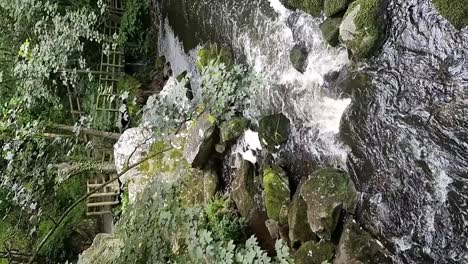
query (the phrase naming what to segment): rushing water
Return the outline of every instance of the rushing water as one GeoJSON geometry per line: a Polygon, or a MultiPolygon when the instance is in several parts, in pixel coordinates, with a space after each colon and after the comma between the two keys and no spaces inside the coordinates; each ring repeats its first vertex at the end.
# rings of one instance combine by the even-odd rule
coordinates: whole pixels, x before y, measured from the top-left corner
{"type": "Polygon", "coordinates": [[[198,46],[207,41],[222,42],[232,48],[238,60],[266,77],[270,84],[257,99],[264,112],[283,111],[293,122],[292,137],[283,156],[294,173],[304,173],[319,164],[347,167],[363,196],[356,216],[361,224],[387,244],[395,263],[468,263],[468,155],[468,30],[457,31],[434,11],[427,0],[392,0],[388,7],[388,37],[380,53],[365,65],[358,65],[359,71],[371,77],[371,83],[357,79],[349,81],[345,69],[349,64],[345,48],[331,48],[324,43],[318,27],[323,18],[314,18],[301,12],[292,12],[275,0],[163,0],[162,8],[164,18],[161,35],[160,51],[168,57],[176,73],[188,69],[195,78],[191,81],[196,85],[197,73],[194,67],[194,55],[198,46]],[[306,71],[303,75],[294,69],[289,60],[289,50],[298,43],[306,46],[309,51],[306,71]],[[342,73],[337,84],[328,85],[327,76],[338,71],[342,73]],[[346,90],[348,98],[340,92],[346,90]]]}

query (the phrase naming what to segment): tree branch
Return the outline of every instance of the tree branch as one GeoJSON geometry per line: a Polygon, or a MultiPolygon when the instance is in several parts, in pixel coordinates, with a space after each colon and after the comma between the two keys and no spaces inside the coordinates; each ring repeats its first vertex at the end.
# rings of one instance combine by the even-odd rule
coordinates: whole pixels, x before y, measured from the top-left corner
{"type": "MultiPolygon", "coordinates": [[[[122,134],[118,133],[101,131],[99,130],[87,128],[80,128],[80,132],[81,132],[87,135],[100,137],[113,139],[118,140],[122,134]]],[[[58,124],[51,124],[51,128],[68,131],[74,133],[75,131],[75,127],[73,126],[58,124]]]]}
{"type": "Polygon", "coordinates": [[[28,263],[30,264],[34,263],[34,262],[42,248],[48,240],[55,232],[60,226],[66,218],[73,210],[76,207],[82,202],[84,201],[93,194],[101,190],[108,185],[117,180],[123,175],[127,172],[134,168],[151,159],[156,157],[174,148],[170,147],[152,155],[148,156],[140,161],[126,168],[120,173],[115,176],[92,191],[83,196],[74,203],[65,211],[57,222],[57,225],[52,229],[47,234],[38,246],[34,252],[28,263]]]}

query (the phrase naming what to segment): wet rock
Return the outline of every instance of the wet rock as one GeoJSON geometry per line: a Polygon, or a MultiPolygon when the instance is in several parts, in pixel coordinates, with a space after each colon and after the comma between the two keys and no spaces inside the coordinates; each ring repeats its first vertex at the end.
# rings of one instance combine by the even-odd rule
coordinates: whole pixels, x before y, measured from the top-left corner
{"type": "Polygon", "coordinates": [[[269,232],[271,237],[274,239],[278,239],[279,237],[279,233],[280,227],[277,221],[270,219],[269,219],[265,221],[265,224],[269,232]]]}
{"type": "Polygon", "coordinates": [[[91,247],[84,251],[79,257],[77,264],[93,264],[95,263],[110,264],[115,262],[119,256],[120,252],[120,248],[122,245],[122,241],[117,237],[113,235],[107,234],[98,234],[95,238],[91,247]]]}
{"type": "Polygon", "coordinates": [[[279,219],[279,223],[280,225],[284,225],[288,224],[288,205],[282,205],[281,210],[280,208],[279,219]]]}
{"type": "Polygon", "coordinates": [[[294,68],[301,73],[304,73],[305,71],[308,52],[305,46],[298,44],[297,44],[291,49],[290,54],[290,60],[294,68]]]}
{"type": "Polygon", "coordinates": [[[291,247],[291,243],[289,237],[289,227],[288,225],[284,225],[280,227],[279,232],[280,238],[290,247],[291,247]]]}
{"type": "Polygon", "coordinates": [[[353,184],[346,173],[333,169],[323,169],[315,172],[305,181],[301,187],[300,192],[301,196],[307,205],[307,215],[309,224],[313,232],[323,239],[330,239],[332,234],[336,227],[342,210],[343,209],[349,212],[353,212],[356,204],[356,192],[353,184]]]}
{"type": "Polygon", "coordinates": [[[328,18],[320,25],[320,29],[324,38],[330,45],[334,47],[338,45],[339,41],[339,30],[342,19],[343,18],[328,18]]]}
{"type": "Polygon", "coordinates": [[[182,202],[187,206],[202,205],[206,205],[215,195],[218,188],[218,178],[216,172],[213,170],[209,170],[203,171],[196,169],[191,169],[188,176],[185,178],[181,188],[182,188],[181,193],[182,202]]]}
{"type": "Polygon", "coordinates": [[[313,233],[308,223],[307,216],[307,205],[302,198],[298,195],[290,204],[288,210],[288,215],[289,237],[292,248],[297,249],[303,244],[308,241],[317,239],[313,233]]]}
{"type": "Polygon", "coordinates": [[[290,191],[286,174],[280,167],[274,166],[276,167],[267,167],[264,171],[263,181],[264,185],[265,199],[265,205],[268,217],[276,221],[279,221],[281,207],[289,203],[290,195],[290,191]]]}
{"type": "Polygon", "coordinates": [[[258,210],[256,205],[255,198],[256,189],[254,181],[254,174],[253,165],[247,161],[242,161],[239,167],[234,172],[234,178],[232,186],[231,196],[237,207],[242,217],[246,218],[249,226],[258,239],[261,246],[271,253],[275,253],[275,239],[272,238],[269,231],[265,225],[267,219],[266,215],[258,210]]]}
{"type": "Polygon", "coordinates": [[[208,44],[197,52],[197,61],[196,63],[199,70],[201,73],[209,65],[213,65],[224,64],[228,66],[232,65],[233,63],[232,55],[229,49],[220,45],[214,44],[208,44]]]}
{"type": "Polygon", "coordinates": [[[262,145],[271,151],[273,151],[282,144],[287,141],[290,133],[290,121],[285,115],[281,114],[276,114],[274,115],[266,116],[260,120],[259,125],[259,134],[261,141],[262,145]]]}
{"type": "Polygon", "coordinates": [[[222,122],[220,125],[220,142],[223,143],[231,143],[239,138],[244,132],[248,127],[250,122],[247,118],[241,117],[233,117],[233,118],[227,121],[222,122]]]}
{"type": "Polygon", "coordinates": [[[328,17],[330,17],[339,13],[346,10],[350,1],[351,0],[324,0],[324,14],[328,17]]]}
{"type": "Polygon", "coordinates": [[[205,113],[196,120],[194,125],[190,130],[187,138],[187,142],[184,151],[184,156],[189,164],[190,164],[194,167],[202,168],[205,165],[211,153],[213,152],[217,136],[216,126],[215,123],[215,119],[211,114],[205,113]]]}
{"type": "Polygon", "coordinates": [[[316,242],[308,241],[300,247],[298,251],[294,254],[295,264],[317,264],[328,263],[333,259],[335,249],[333,244],[329,242],[316,242]]]}
{"type": "Polygon", "coordinates": [[[353,220],[349,220],[345,225],[337,250],[337,254],[333,263],[336,264],[379,264],[392,263],[386,251],[381,243],[372,237],[353,220]]]}
{"type": "Polygon", "coordinates": [[[466,1],[467,0],[432,0],[432,2],[441,15],[447,19],[455,28],[459,30],[468,25],[468,5],[466,1]]]}
{"type": "Polygon", "coordinates": [[[250,162],[246,161],[242,161],[239,168],[234,171],[234,179],[232,185],[232,190],[231,194],[234,201],[242,217],[249,219],[253,214],[257,210],[256,205],[254,198],[255,197],[254,174],[253,167],[250,162]]]}
{"type": "Polygon", "coordinates": [[[381,43],[385,33],[384,16],[384,0],[357,0],[350,5],[346,13],[340,26],[340,40],[352,53],[355,58],[368,58],[372,56],[381,43]]]}
{"type": "Polygon", "coordinates": [[[304,11],[314,16],[320,16],[323,6],[323,0],[280,0],[286,7],[294,9],[299,9],[304,11]]]}

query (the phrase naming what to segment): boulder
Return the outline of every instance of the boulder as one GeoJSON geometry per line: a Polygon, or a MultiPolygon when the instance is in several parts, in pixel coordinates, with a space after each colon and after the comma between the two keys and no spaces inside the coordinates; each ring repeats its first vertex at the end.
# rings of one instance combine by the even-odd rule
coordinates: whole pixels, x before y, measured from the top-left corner
{"type": "Polygon", "coordinates": [[[380,242],[372,237],[371,235],[364,230],[353,220],[349,220],[345,225],[339,243],[336,256],[333,263],[336,264],[379,264],[392,263],[388,253],[380,242]]]}
{"type": "Polygon", "coordinates": [[[308,52],[305,46],[298,44],[297,44],[291,49],[290,54],[290,60],[294,68],[301,73],[304,73],[305,71],[308,52]]]}
{"type": "Polygon", "coordinates": [[[84,251],[79,257],[77,264],[92,264],[97,263],[108,264],[115,263],[120,253],[120,249],[123,243],[119,238],[113,235],[107,234],[98,234],[95,238],[91,247],[84,251]]]}
{"type": "Polygon", "coordinates": [[[333,47],[337,46],[339,43],[339,30],[342,19],[343,18],[328,18],[320,25],[320,29],[322,33],[323,38],[333,47]]]}
{"type": "Polygon", "coordinates": [[[288,205],[284,204],[281,208],[280,210],[279,217],[279,223],[280,225],[284,225],[288,224],[288,205]]]}
{"type": "Polygon", "coordinates": [[[265,168],[263,175],[264,190],[265,196],[265,205],[267,214],[270,219],[277,221],[279,221],[281,207],[288,204],[290,199],[290,191],[286,174],[280,167],[274,166],[276,167],[269,167],[265,168]]]}
{"type": "Polygon", "coordinates": [[[270,234],[271,238],[276,239],[280,238],[280,233],[279,235],[280,229],[280,227],[277,221],[270,219],[269,219],[265,221],[265,225],[267,228],[270,234]]]}
{"type": "Polygon", "coordinates": [[[323,6],[323,0],[280,0],[286,7],[290,8],[303,10],[303,11],[308,13],[314,16],[320,16],[323,6]]]}
{"type": "Polygon", "coordinates": [[[385,33],[384,15],[385,5],[383,0],[355,0],[349,7],[340,26],[340,40],[352,53],[355,58],[370,58],[380,45],[385,33]]]}
{"type": "Polygon", "coordinates": [[[329,242],[316,242],[308,241],[300,247],[294,255],[294,259],[296,264],[315,264],[330,263],[334,255],[335,248],[333,244],[329,242]]]}
{"type": "Polygon", "coordinates": [[[247,118],[241,117],[233,117],[233,118],[227,121],[222,122],[220,125],[220,141],[222,144],[227,143],[231,143],[239,138],[244,132],[248,127],[250,122],[247,118]]]}
{"type": "Polygon", "coordinates": [[[273,151],[288,140],[290,132],[290,121],[285,115],[281,114],[276,114],[268,116],[261,119],[259,123],[259,135],[262,145],[268,149],[268,150],[273,151]]]}
{"type": "Polygon", "coordinates": [[[218,176],[214,170],[209,170],[203,171],[196,169],[189,169],[189,174],[183,181],[181,189],[181,194],[182,202],[186,205],[192,207],[196,205],[206,205],[215,195],[218,188],[218,176]]]}
{"type": "Polygon", "coordinates": [[[341,172],[335,169],[324,169],[314,172],[303,184],[300,190],[300,194],[307,205],[307,216],[309,224],[313,232],[323,239],[330,239],[337,225],[340,216],[343,209],[349,212],[353,212],[356,204],[356,199],[357,195],[354,186],[347,173],[341,172]]]}
{"type": "Polygon", "coordinates": [[[303,244],[308,241],[316,239],[316,235],[312,231],[308,223],[307,218],[307,205],[300,196],[293,199],[289,206],[288,211],[289,238],[292,248],[297,249],[303,244]]]}
{"type": "Polygon", "coordinates": [[[441,15],[447,19],[456,29],[461,29],[468,25],[468,5],[466,0],[432,0],[432,2],[441,15]]]}
{"type": "Polygon", "coordinates": [[[348,6],[349,2],[352,2],[349,0],[324,0],[324,14],[328,17],[330,17],[339,13],[343,11],[345,11],[348,6]]]}
{"type": "Polygon", "coordinates": [[[208,113],[204,113],[196,120],[195,120],[193,125],[189,132],[184,150],[184,156],[188,163],[193,167],[202,168],[206,163],[210,155],[214,150],[215,145],[217,138],[217,130],[214,117],[208,113]]]}
{"type": "Polygon", "coordinates": [[[232,185],[232,190],[231,194],[234,201],[242,217],[249,219],[257,210],[255,201],[254,196],[255,198],[254,174],[253,167],[251,163],[247,161],[242,161],[240,165],[234,172],[234,179],[232,185]]]}

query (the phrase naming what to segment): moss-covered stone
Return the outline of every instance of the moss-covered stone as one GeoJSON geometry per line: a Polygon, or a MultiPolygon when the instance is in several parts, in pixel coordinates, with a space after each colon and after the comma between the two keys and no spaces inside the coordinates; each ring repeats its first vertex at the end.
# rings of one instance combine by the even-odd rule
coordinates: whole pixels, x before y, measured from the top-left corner
{"type": "Polygon", "coordinates": [[[184,178],[181,188],[181,194],[180,194],[183,204],[187,206],[206,205],[215,195],[217,190],[218,182],[218,178],[215,171],[211,170],[203,171],[196,169],[191,169],[188,176],[184,178]]]}
{"type": "Polygon", "coordinates": [[[280,225],[284,225],[288,224],[288,205],[285,204],[284,206],[283,204],[280,210],[279,217],[279,223],[280,225]]]}
{"type": "Polygon", "coordinates": [[[320,29],[324,38],[330,45],[334,47],[338,45],[339,41],[339,29],[342,19],[343,18],[328,18],[320,25],[320,29]]]}
{"type": "Polygon", "coordinates": [[[214,44],[208,44],[197,52],[197,61],[196,63],[199,70],[201,73],[209,65],[225,64],[227,66],[233,65],[233,61],[231,51],[227,48],[220,45],[214,44]]]}
{"type": "Polygon", "coordinates": [[[299,249],[294,255],[295,263],[298,264],[317,264],[328,263],[333,259],[335,249],[333,244],[328,242],[313,242],[309,241],[302,245],[299,249]]]}
{"type": "Polygon", "coordinates": [[[307,216],[307,205],[302,198],[299,196],[293,199],[289,206],[288,211],[289,238],[292,248],[297,249],[303,244],[308,241],[317,239],[313,233],[308,223],[307,216]]]}
{"type": "Polygon", "coordinates": [[[306,62],[308,54],[307,50],[304,45],[297,44],[291,49],[290,56],[290,60],[294,68],[298,71],[302,73],[304,73],[305,72],[306,62]]]}
{"type": "Polygon", "coordinates": [[[184,149],[184,156],[189,164],[190,164],[194,167],[202,168],[205,165],[210,155],[214,150],[215,144],[218,138],[218,134],[215,117],[208,113],[205,113],[195,120],[193,125],[189,132],[187,139],[186,145],[184,149]]]}
{"type": "Polygon", "coordinates": [[[281,1],[286,7],[290,8],[299,9],[304,11],[314,16],[320,16],[323,6],[323,0],[281,0],[281,1]]]}
{"type": "Polygon", "coordinates": [[[243,117],[235,117],[231,119],[220,124],[220,139],[221,143],[228,143],[234,141],[239,138],[242,134],[247,128],[250,122],[249,120],[243,117]]]}
{"type": "Polygon", "coordinates": [[[106,264],[115,263],[120,253],[120,249],[123,245],[123,242],[117,237],[113,235],[107,234],[98,234],[95,238],[91,247],[90,247],[80,255],[77,264],[86,264],[101,263],[106,264]]]}
{"type": "Polygon", "coordinates": [[[380,45],[385,33],[384,14],[385,7],[384,5],[385,1],[381,0],[355,0],[349,7],[340,26],[340,40],[352,53],[357,58],[366,58],[371,57],[376,50],[380,45]]]}
{"type": "Polygon", "coordinates": [[[232,185],[232,190],[231,194],[232,198],[236,205],[242,217],[248,219],[257,211],[256,204],[254,199],[255,193],[254,179],[254,175],[253,166],[248,161],[243,161],[240,166],[234,172],[234,179],[232,185]]]}
{"type": "Polygon", "coordinates": [[[278,222],[281,208],[283,205],[287,205],[289,203],[290,195],[290,191],[289,186],[287,180],[286,174],[281,168],[274,166],[276,167],[268,167],[264,170],[264,174],[263,179],[265,191],[265,205],[267,213],[269,218],[278,222]]]}
{"type": "Polygon", "coordinates": [[[353,212],[356,204],[356,192],[353,184],[346,173],[333,169],[323,169],[315,172],[305,181],[300,190],[300,193],[307,205],[307,215],[309,224],[313,232],[322,238],[329,239],[336,227],[342,210],[343,209],[349,212],[353,212]]]}
{"type": "Polygon", "coordinates": [[[330,17],[339,13],[346,10],[350,1],[351,0],[324,0],[324,14],[328,17],[330,17]]]}
{"type": "Polygon", "coordinates": [[[362,264],[381,264],[392,263],[387,252],[380,242],[373,238],[353,220],[351,220],[346,223],[337,249],[337,254],[333,264],[347,264],[351,263],[362,264]]]}
{"type": "Polygon", "coordinates": [[[277,114],[273,115],[267,116],[260,120],[259,125],[259,136],[261,140],[262,145],[271,151],[273,151],[280,145],[284,143],[288,140],[290,132],[290,121],[285,115],[281,114],[277,114]]]}
{"type": "Polygon", "coordinates": [[[464,0],[432,0],[432,2],[441,15],[447,19],[456,29],[460,29],[468,25],[468,3],[464,0]]]}

